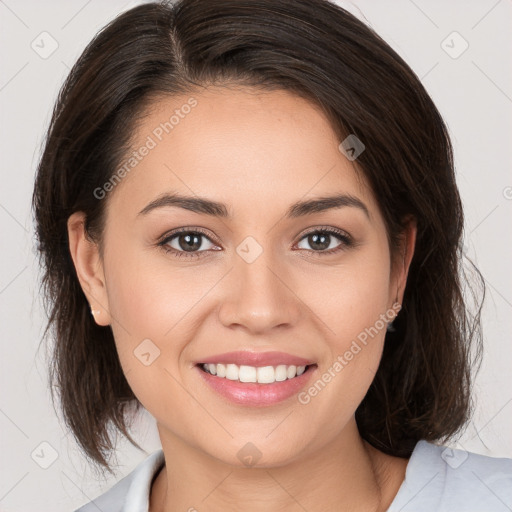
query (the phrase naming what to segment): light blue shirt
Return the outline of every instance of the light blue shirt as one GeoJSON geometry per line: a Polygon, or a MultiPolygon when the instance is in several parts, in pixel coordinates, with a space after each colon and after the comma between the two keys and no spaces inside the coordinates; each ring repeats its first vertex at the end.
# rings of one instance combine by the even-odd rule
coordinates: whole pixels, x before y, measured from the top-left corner
{"type": "MultiPolygon", "coordinates": [[[[512,458],[495,458],[435,445],[425,441],[419,441],[416,445],[407,465],[405,479],[387,512],[510,512],[512,508],[512,458]]],[[[150,491],[153,479],[165,463],[163,451],[159,450],[150,455],[130,473],[102,495],[74,512],[148,512],[150,491]]]]}

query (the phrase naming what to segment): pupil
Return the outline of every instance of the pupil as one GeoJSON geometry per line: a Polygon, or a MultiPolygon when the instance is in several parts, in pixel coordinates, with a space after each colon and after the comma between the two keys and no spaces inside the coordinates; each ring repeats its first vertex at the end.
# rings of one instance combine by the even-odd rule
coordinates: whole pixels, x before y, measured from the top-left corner
{"type": "Polygon", "coordinates": [[[179,244],[182,249],[189,252],[193,251],[200,248],[201,244],[200,237],[195,235],[186,234],[188,235],[180,235],[179,240],[179,244]]]}
{"type": "Polygon", "coordinates": [[[317,249],[325,249],[329,247],[329,239],[330,235],[326,234],[312,234],[308,237],[309,239],[310,246],[317,249]]]}

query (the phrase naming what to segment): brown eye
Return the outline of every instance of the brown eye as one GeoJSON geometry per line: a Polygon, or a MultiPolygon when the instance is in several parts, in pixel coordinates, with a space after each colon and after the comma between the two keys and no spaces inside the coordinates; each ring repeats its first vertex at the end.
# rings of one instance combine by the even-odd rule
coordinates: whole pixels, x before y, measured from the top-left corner
{"type": "Polygon", "coordinates": [[[193,234],[181,234],[177,235],[177,245],[176,249],[187,251],[187,252],[199,250],[202,244],[203,235],[199,234],[191,233],[193,234]]]}
{"type": "Polygon", "coordinates": [[[303,243],[304,246],[297,245],[299,248],[315,252],[319,252],[332,253],[352,245],[350,237],[337,230],[329,229],[321,229],[312,231],[303,236],[299,242],[299,244],[303,243]]]}
{"type": "Polygon", "coordinates": [[[188,256],[192,257],[196,256],[200,256],[210,250],[220,250],[220,248],[213,243],[206,234],[196,230],[184,229],[168,234],[158,245],[160,246],[167,252],[174,253],[175,256],[179,257],[188,256]]]}

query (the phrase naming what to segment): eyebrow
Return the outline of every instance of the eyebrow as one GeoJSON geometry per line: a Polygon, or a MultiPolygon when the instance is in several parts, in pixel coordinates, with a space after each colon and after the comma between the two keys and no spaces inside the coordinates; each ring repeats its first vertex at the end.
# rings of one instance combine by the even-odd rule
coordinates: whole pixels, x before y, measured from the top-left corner
{"type": "MultiPolygon", "coordinates": [[[[145,215],[154,210],[159,208],[170,207],[179,207],[200,214],[204,214],[216,217],[225,218],[231,218],[226,205],[209,199],[196,196],[186,196],[175,193],[173,194],[164,194],[151,202],[140,211],[138,215],[145,215]]],[[[314,199],[296,202],[289,207],[285,215],[288,218],[296,218],[333,209],[338,209],[344,207],[352,207],[362,210],[370,220],[369,210],[366,205],[358,198],[348,194],[337,194],[339,195],[327,196],[314,199]]]]}

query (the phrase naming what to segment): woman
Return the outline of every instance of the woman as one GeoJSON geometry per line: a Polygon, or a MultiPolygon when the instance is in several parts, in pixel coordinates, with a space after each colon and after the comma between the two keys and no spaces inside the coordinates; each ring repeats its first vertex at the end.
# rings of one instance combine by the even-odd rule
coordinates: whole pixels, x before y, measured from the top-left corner
{"type": "Polygon", "coordinates": [[[463,214],[454,174],[451,144],[440,115],[415,74],[378,35],[340,7],[325,1],[182,0],[174,4],[147,4],[126,12],[101,31],[85,50],[64,85],[52,119],[35,186],[34,205],[55,347],[51,378],[58,388],[64,417],[87,457],[108,470],[114,427],[129,438],[130,406],[146,408],[155,418],[163,447],[107,492],[79,510],[169,511],[183,510],[403,510],[501,510],[511,503],[512,462],[448,449],[441,444],[461,432],[470,415],[470,374],[480,349],[480,316],[467,310],[460,281],[463,214]]]}

